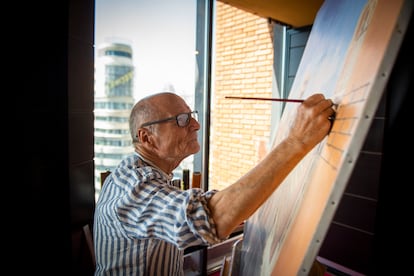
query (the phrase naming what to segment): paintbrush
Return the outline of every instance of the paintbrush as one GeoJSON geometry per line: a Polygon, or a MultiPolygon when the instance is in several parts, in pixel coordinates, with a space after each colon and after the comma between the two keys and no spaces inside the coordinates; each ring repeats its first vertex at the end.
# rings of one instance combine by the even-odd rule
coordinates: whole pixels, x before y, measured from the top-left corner
{"type": "Polygon", "coordinates": [[[253,97],[243,97],[231,96],[227,96],[224,98],[233,99],[240,99],[257,100],[262,100],[273,101],[286,102],[290,102],[301,103],[305,100],[301,99],[296,99],[278,98],[271,98],[253,97]]]}

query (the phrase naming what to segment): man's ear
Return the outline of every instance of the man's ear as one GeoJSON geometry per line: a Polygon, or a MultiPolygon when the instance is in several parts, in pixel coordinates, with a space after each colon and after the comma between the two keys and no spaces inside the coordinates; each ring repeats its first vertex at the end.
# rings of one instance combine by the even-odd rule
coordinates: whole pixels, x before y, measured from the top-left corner
{"type": "Polygon", "coordinates": [[[148,149],[151,148],[151,150],[153,150],[158,147],[156,139],[154,134],[149,129],[145,128],[139,128],[137,134],[141,144],[148,149]]]}
{"type": "Polygon", "coordinates": [[[142,143],[144,144],[149,142],[150,144],[151,142],[150,135],[150,131],[148,129],[144,128],[139,128],[137,132],[138,140],[142,143]]]}

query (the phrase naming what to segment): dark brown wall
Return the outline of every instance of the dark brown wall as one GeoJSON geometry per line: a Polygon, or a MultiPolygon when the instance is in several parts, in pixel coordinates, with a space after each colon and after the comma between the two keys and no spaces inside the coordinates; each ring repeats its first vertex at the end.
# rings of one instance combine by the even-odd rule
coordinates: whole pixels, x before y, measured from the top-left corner
{"type": "Polygon", "coordinates": [[[29,161],[21,160],[28,171],[21,171],[31,185],[31,203],[28,208],[33,214],[30,222],[25,229],[31,243],[23,259],[30,258],[31,267],[26,267],[34,274],[44,275],[50,272],[54,275],[86,275],[91,271],[84,262],[84,253],[85,245],[81,230],[83,225],[92,221],[94,206],[93,132],[94,62],[94,0],[65,0],[59,1],[24,4],[25,11],[20,18],[27,24],[20,34],[25,40],[22,51],[24,59],[24,77],[19,85],[24,87],[25,97],[21,97],[20,102],[24,99],[23,103],[25,120],[22,129],[26,136],[23,142],[25,155],[29,161]]]}

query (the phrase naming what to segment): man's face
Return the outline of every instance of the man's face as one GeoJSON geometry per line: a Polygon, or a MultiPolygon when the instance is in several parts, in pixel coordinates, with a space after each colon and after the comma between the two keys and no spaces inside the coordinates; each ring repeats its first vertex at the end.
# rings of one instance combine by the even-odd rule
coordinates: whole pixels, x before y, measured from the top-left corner
{"type": "MultiPolygon", "coordinates": [[[[176,160],[180,162],[185,158],[192,154],[196,153],[200,150],[200,146],[197,133],[200,128],[200,124],[190,115],[188,125],[183,127],[178,126],[176,120],[172,120],[155,125],[154,131],[157,148],[157,154],[164,159],[176,160]]],[[[158,119],[173,117],[183,113],[188,113],[192,111],[182,99],[178,97],[168,97],[163,99],[164,102],[160,102],[160,106],[164,107],[163,113],[163,117],[158,119]]]]}

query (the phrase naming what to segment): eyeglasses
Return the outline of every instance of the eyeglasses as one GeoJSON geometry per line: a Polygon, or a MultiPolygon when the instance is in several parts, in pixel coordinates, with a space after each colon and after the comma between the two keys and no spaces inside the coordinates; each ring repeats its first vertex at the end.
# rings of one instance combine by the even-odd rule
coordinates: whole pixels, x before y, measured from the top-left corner
{"type": "Polygon", "coordinates": [[[141,125],[141,127],[143,127],[155,124],[171,121],[175,120],[178,126],[181,127],[185,127],[189,124],[190,120],[190,118],[193,118],[198,121],[198,111],[193,111],[191,112],[185,113],[181,113],[175,116],[159,120],[148,122],[141,125]]]}

